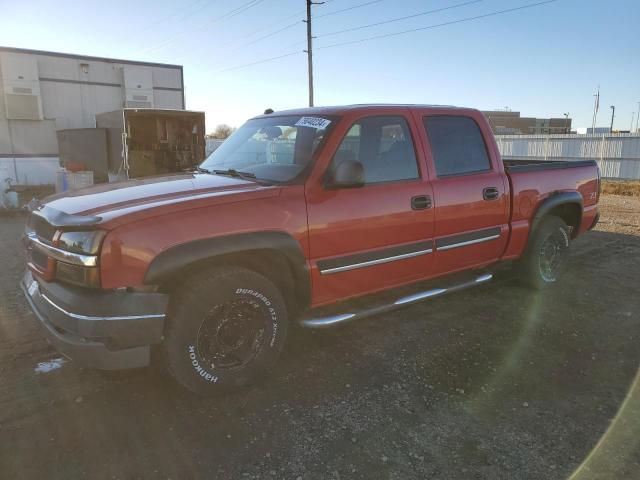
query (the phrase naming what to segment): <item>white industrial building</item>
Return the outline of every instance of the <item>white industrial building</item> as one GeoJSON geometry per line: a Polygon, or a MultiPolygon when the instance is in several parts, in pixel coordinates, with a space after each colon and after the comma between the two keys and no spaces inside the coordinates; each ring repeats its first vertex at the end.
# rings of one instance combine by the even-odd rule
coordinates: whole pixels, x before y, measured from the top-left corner
{"type": "Polygon", "coordinates": [[[56,130],[95,127],[95,114],[121,109],[125,107],[142,108],[185,109],[182,66],[93,57],[70,54],[0,47],[0,170],[10,177],[12,183],[22,185],[51,184],[55,182],[55,172],[59,165],[56,130]]]}

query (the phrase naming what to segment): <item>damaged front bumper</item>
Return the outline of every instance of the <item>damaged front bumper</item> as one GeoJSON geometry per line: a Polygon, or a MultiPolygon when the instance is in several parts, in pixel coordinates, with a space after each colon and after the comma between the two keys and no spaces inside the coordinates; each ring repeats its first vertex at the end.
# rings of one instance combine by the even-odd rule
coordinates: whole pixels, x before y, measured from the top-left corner
{"type": "Polygon", "coordinates": [[[96,291],[64,285],[55,282],[47,283],[36,278],[27,270],[21,282],[22,289],[33,311],[44,328],[48,340],[59,352],[83,366],[106,370],[114,370],[149,366],[151,346],[162,341],[168,298],[166,294],[110,291],[96,291]]]}

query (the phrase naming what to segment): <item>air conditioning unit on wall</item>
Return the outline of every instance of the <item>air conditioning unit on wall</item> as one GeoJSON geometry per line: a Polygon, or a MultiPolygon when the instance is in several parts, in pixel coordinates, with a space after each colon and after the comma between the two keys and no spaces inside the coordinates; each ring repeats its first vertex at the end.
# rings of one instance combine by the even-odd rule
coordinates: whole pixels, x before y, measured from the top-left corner
{"type": "Polygon", "coordinates": [[[2,53],[0,57],[0,67],[2,74],[2,81],[6,118],[12,120],[43,120],[41,95],[37,62],[35,57],[22,54],[2,53]]]}
{"type": "Polygon", "coordinates": [[[147,95],[126,91],[125,107],[134,108],[153,108],[153,95],[147,95]]]}
{"type": "Polygon", "coordinates": [[[123,70],[124,107],[135,108],[154,108],[153,87],[153,80],[151,68],[128,65],[124,65],[123,70]]]}

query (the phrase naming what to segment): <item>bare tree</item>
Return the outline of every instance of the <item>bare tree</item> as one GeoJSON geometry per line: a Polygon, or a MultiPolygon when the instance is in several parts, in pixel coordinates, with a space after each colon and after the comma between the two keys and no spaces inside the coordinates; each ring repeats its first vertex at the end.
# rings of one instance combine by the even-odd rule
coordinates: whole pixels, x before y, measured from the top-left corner
{"type": "Polygon", "coordinates": [[[220,124],[215,127],[214,131],[210,136],[217,139],[225,139],[231,135],[235,130],[236,129],[226,124],[220,124]]]}

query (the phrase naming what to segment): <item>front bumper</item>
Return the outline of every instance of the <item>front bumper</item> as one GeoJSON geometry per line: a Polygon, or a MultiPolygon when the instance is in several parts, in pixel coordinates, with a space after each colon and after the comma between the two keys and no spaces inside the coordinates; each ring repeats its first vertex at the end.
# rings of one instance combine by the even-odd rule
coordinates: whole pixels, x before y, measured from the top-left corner
{"type": "Polygon", "coordinates": [[[156,293],[147,293],[91,291],[54,282],[48,283],[37,279],[27,270],[21,282],[22,289],[33,311],[40,321],[50,342],[59,352],[86,367],[109,370],[144,367],[150,363],[150,345],[159,343],[162,339],[168,295],[156,293]]]}

